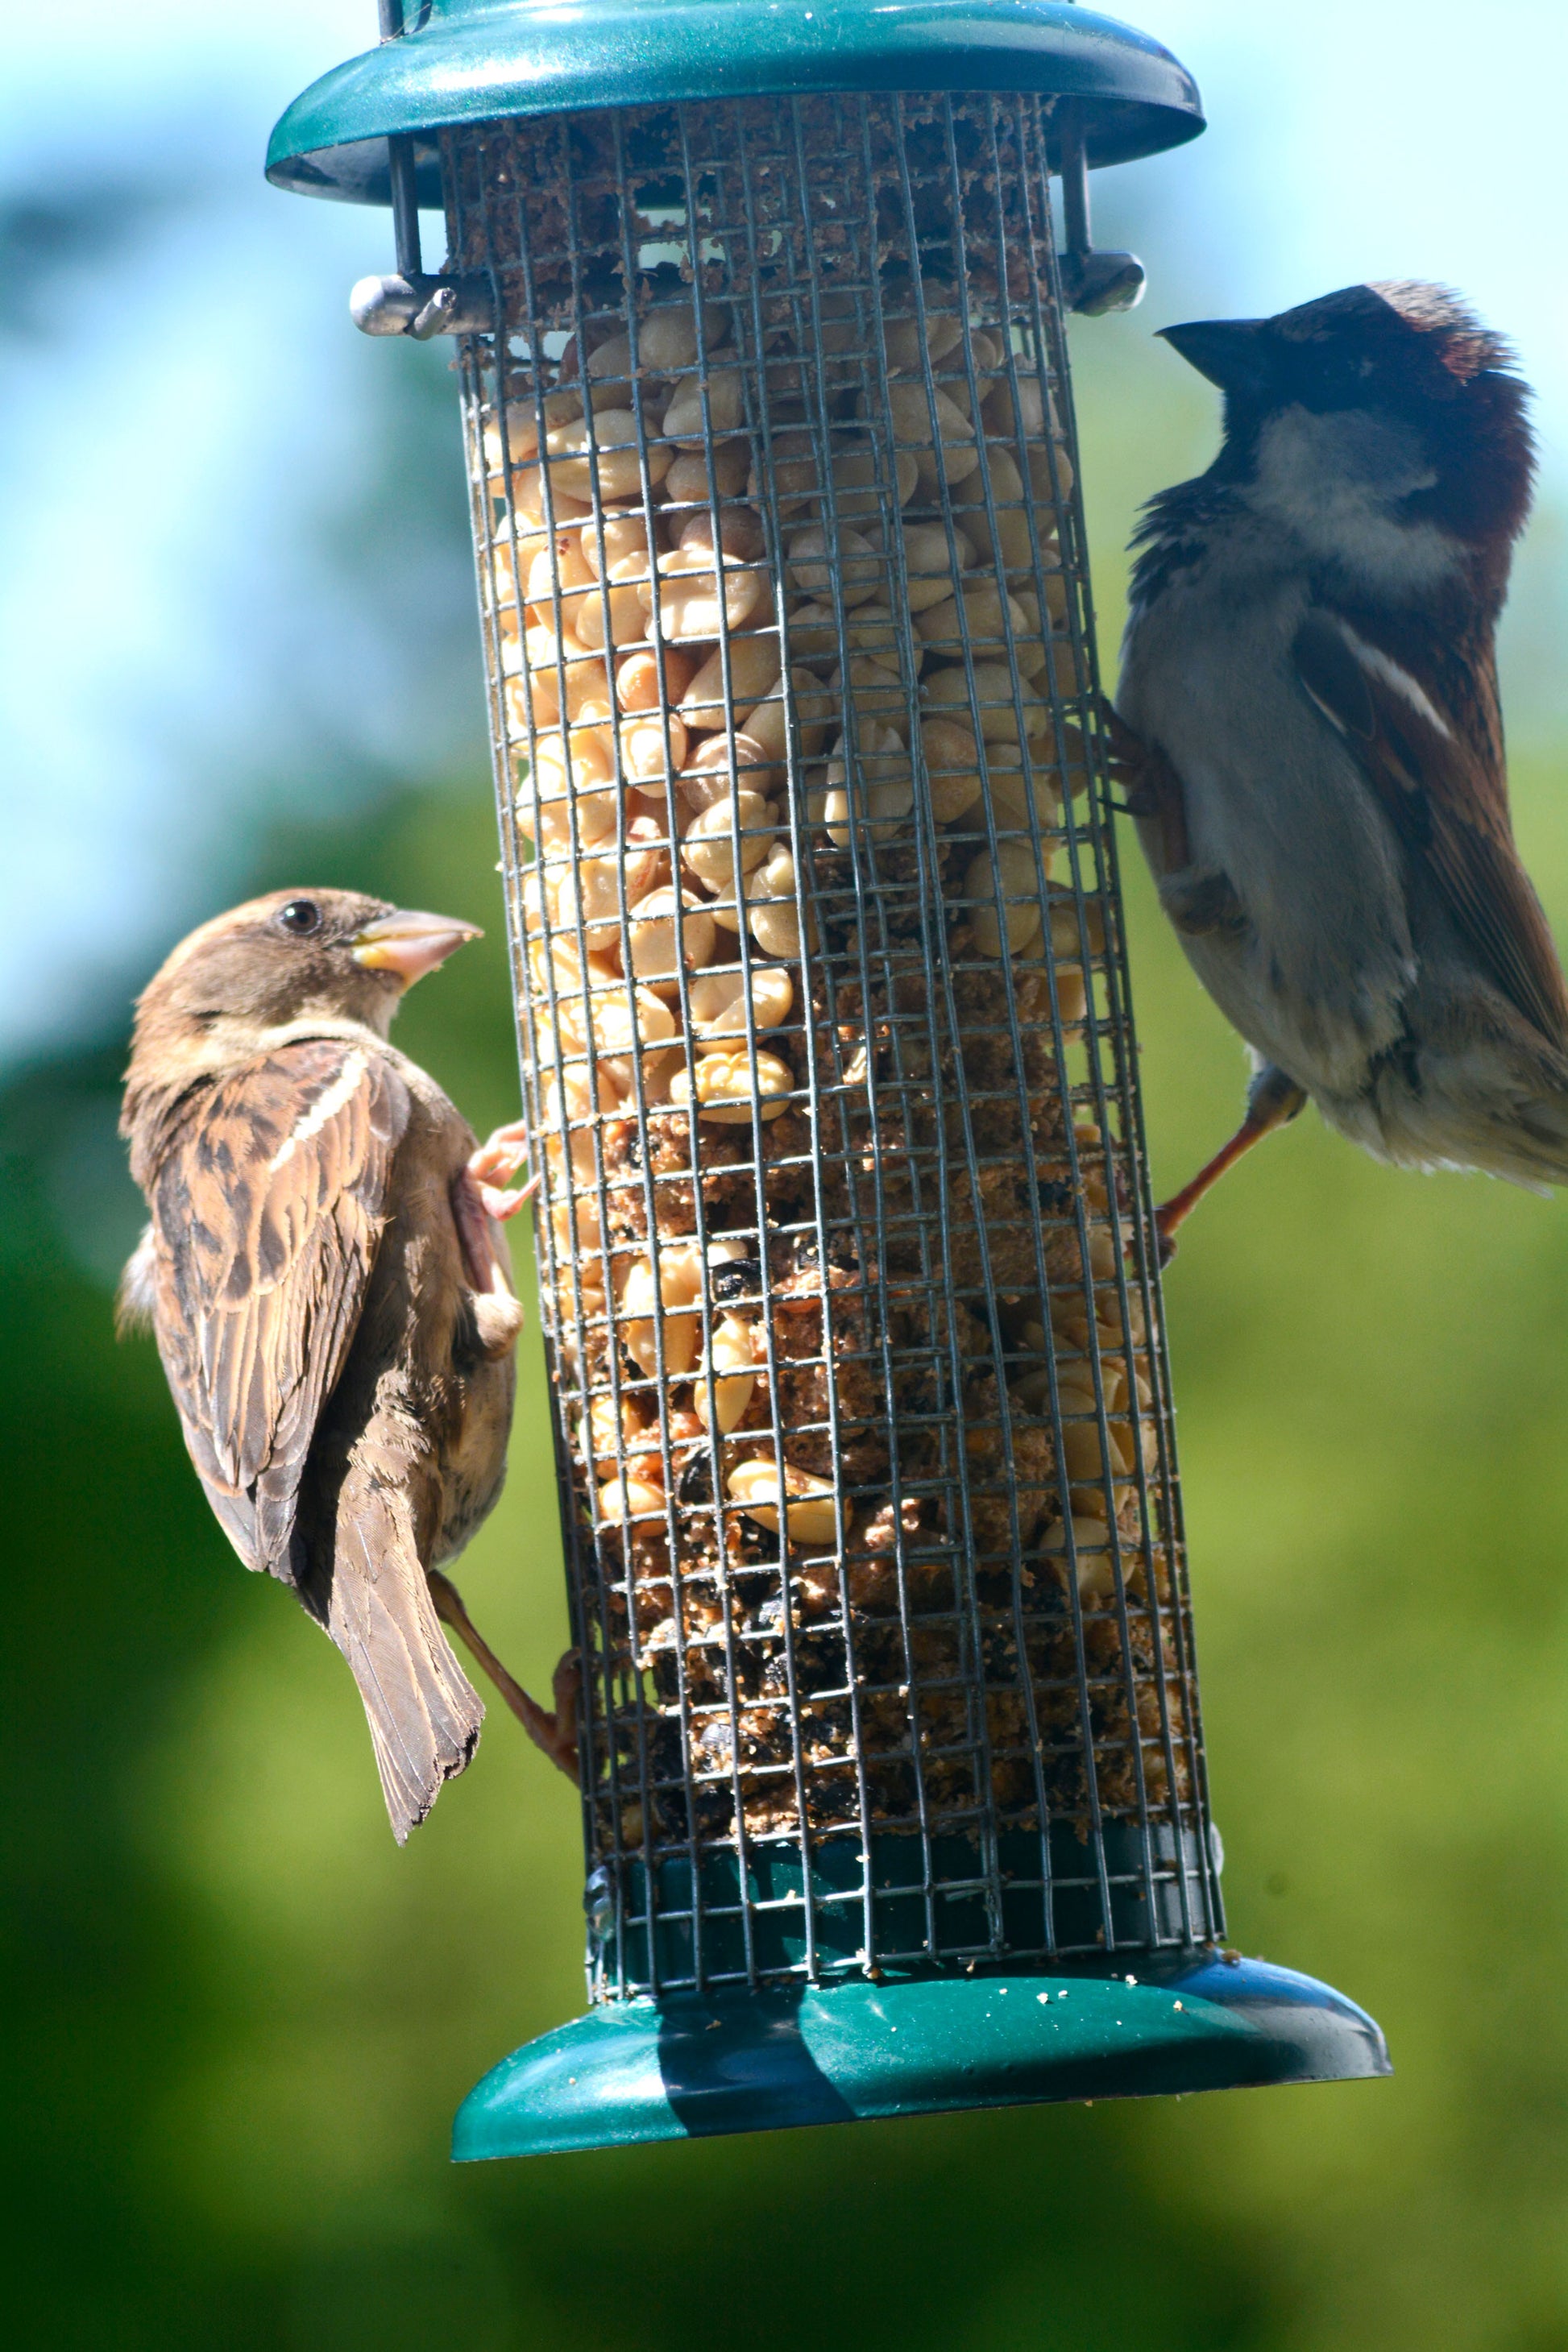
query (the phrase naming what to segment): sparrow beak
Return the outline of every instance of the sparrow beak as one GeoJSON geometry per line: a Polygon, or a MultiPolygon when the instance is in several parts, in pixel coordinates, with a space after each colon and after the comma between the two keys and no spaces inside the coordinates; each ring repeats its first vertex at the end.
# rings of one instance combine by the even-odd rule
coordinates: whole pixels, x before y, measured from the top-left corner
{"type": "Polygon", "coordinates": [[[1260,319],[1188,322],[1156,331],[1185,361],[1213,383],[1230,395],[1261,394],[1267,387],[1268,353],[1261,331],[1268,322],[1260,319]]]}
{"type": "Polygon", "coordinates": [[[477,926],[432,913],[400,910],[365,925],[350,942],[354,960],[367,969],[392,971],[405,989],[444,962],[458,947],[483,935],[477,926]]]}

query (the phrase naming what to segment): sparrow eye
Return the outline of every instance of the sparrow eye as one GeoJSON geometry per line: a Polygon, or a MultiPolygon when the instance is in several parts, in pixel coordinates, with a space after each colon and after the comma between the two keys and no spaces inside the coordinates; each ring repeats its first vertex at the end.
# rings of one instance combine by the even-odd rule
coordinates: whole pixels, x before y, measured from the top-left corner
{"type": "Polygon", "coordinates": [[[306,898],[298,898],[288,902],[280,910],[276,919],[280,928],[295,937],[307,936],[318,930],[322,923],[321,909],[315,901],[306,898]]]}

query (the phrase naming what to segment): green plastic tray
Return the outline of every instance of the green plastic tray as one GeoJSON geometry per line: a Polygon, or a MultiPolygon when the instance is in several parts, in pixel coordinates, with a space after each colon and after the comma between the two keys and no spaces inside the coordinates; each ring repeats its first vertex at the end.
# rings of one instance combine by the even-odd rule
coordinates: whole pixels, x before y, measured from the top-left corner
{"type": "Polygon", "coordinates": [[[1137,2096],[1387,2074],[1391,2067],[1380,2028],[1352,2001],[1309,1978],[1259,1962],[1205,1954],[1145,1982],[1125,1976],[1013,1973],[608,2002],[517,2051],[479,2083],[456,2116],[453,2157],[465,2161],[1007,2105],[1137,2096]]]}

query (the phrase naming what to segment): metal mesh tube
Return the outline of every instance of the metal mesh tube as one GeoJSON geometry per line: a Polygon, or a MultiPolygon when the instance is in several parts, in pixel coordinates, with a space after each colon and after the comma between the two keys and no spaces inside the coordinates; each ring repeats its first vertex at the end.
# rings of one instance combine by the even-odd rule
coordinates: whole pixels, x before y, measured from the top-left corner
{"type": "Polygon", "coordinates": [[[1028,97],[755,100],[499,123],[447,136],[446,164],[454,261],[493,284],[499,331],[463,339],[461,362],[528,1116],[542,1176],[540,1252],[574,1620],[585,1670],[582,1738],[594,1991],[603,1994],[1191,1945],[1220,1932],[1116,873],[1097,761],[1094,656],[1046,173],[1049,104],[1028,97]]]}

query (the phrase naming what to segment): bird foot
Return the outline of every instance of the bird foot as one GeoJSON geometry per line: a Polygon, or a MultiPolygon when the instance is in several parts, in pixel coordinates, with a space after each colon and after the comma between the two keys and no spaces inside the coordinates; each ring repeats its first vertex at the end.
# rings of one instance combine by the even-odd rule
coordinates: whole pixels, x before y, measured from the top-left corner
{"type": "Polygon", "coordinates": [[[1139,821],[1157,824],[1162,836],[1162,867],[1164,872],[1180,872],[1191,864],[1184,797],[1180,779],[1161,748],[1146,742],[1121,719],[1107,698],[1101,698],[1100,710],[1108,749],[1110,778],[1122,790],[1125,812],[1139,821]]]}
{"type": "Polygon", "coordinates": [[[536,1172],[523,1187],[510,1189],[510,1180],[529,1162],[531,1147],[526,1121],[521,1120],[499,1127],[471,1156],[467,1168],[487,1213],[501,1223],[515,1215],[538,1189],[542,1177],[536,1172]]]}
{"type": "Polygon", "coordinates": [[[507,1355],[514,1346],[523,1322],[522,1309],[513,1292],[485,1196],[486,1190],[467,1165],[458,1171],[449,1188],[452,1208],[475,1313],[478,1336],[486,1355],[493,1359],[507,1355]]]}
{"type": "Polygon", "coordinates": [[[541,1713],[540,1729],[547,1736],[541,1739],[537,1731],[532,1734],[545,1753],[575,1785],[579,1779],[578,1737],[582,1679],[579,1655],[575,1651],[566,1653],[558,1663],[552,1677],[553,1714],[541,1713]]]}
{"type": "Polygon", "coordinates": [[[1258,1143],[1298,1117],[1308,1098],[1304,1090],[1279,1066],[1267,1063],[1258,1071],[1249,1090],[1247,1116],[1235,1134],[1185,1187],[1154,1210],[1153,1223],[1162,1267],[1167,1265],[1176,1252],[1176,1231],[1223,1176],[1258,1143]]]}
{"type": "Polygon", "coordinates": [[[1181,1194],[1157,1206],[1153,1213],[1152,1225],[1159,1267],[1162,1272],[1170,1265],[1177,1251],[1176,1228],[1190,1212],[1190,1205],[1183,1206],[1181,1194]]]}
{"type": "Polygon", "coordinates": [[[552,1677],[553,1710],[545,1710],[502,1670],[491,1673],[499,1690],[535,1745],[574,1786],[579,1784],[578,1731],[581,1677],[577,1653],[568,1652],[558,1664],[552,1677]]]}
{"type": "Polygon", "coordinates": [[[1190,867],[1178,876],[1168,874],[1158,883],[1161,906],[1174,929],[1184,937],[1196,938],[1220,936],[1235,940],[1244,940],[1252,929],[1242,902],[1228,875],[1217,868],[1197,869],[1190,867]]]}
{"type": "Polygon", "coordinates": [[[426,1573],[438,1618],[455,1631],[534,1743],[575,1786],[579,1782],[578,1708],[582,1678],[576,1652],[568,1652],[557,1664],[552,1680],[553,1712],[541,1707],[505,1668],[476,1631],[456,1587],[443,1572],[432,1569],[426,1573]]]}

